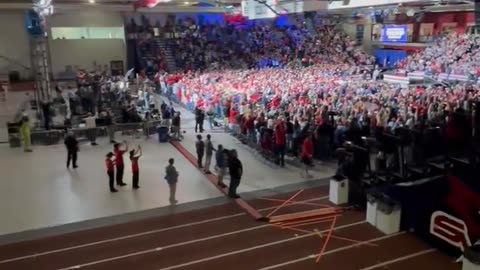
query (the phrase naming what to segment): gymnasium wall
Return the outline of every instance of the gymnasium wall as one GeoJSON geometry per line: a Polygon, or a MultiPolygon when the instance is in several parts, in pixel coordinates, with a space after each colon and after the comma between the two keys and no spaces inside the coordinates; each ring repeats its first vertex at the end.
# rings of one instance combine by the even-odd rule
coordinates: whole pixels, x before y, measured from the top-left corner
{"type": "Polygon", "coordinates": [[[51,58],[52,72],[56,78],[63,78],[67,77],[79,69],[94,70],[109,70],[111,61],[123,61],[125,70],[126,56],[126,47],[123,29],[120,37],[113,38],[108,36],[103,37],[97,33],[97,29],[124,28],[124,18],[122,14],[118,12],[94,12],[90,11],[86,12],[72,12],[60,14],[56,14],[49,18],[49,42],[51,58]],[[81,29],[88,29],[93,33],[81,34],[70,34],[68,29],[77,29],[75,32],[81,31],[81,29]],[[66,35],[58,34],[60,30],[66,35]]]}
{"type": "Polygon", "coordinates": [[[8,73],[12,71],[19,71],[21,79],[28,79],[31,75],[31,69],[29,37],[26,31],[24,11],[0,11],[0,73],[8,73]]]}

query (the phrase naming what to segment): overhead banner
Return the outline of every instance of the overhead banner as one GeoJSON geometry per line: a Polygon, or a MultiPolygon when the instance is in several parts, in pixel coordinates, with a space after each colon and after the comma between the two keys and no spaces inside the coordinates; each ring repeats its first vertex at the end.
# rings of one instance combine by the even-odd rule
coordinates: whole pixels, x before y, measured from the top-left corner
{"type": "Polygon", "coordinates": [[[288,1],[268,0],[242,0],[241,5],[242,15],[246,17],[251,20],[257,19],[272,18],[282,14],[303,13],[303,12],[325,10],[327,9],[327,3],[324,1],[296,1],[292,2],[288,1]]]}

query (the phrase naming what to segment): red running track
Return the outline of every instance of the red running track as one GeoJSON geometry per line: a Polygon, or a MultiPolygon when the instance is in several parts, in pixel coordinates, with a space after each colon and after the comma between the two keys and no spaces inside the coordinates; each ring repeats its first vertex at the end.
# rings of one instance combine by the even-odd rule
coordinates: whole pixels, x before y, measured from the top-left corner
{"type": "MultiPolygon", "coordinates": [[[[268,223],[256,221],[239,209],[234,201],[227,204],[173,215],[62,235],[43,239],[0,246],[0,270],[17,270],[100,269],[111,270],[115,269],[156,270],[178,269],[185,270],[239,269],[246,270],[291,269],[300,270],[321,269],[364,270],[383,269],[387,267],[391,270],[418,269],[459,270],[460,266],[453,263],[453,259],[437,251],[408,233],[402,233],[386,236],[364,222],[364,212],[347,211],[338,218],[333,236],[361,241],[368,241],[368,245],[333,237],[329,242],[325,253],[317,264],[315,259],[325,239],[320,237],[318,233],[303,233],[275,227],[268,223]]],[[[328,204],[326,187],[305,190],[295,201],[306,201],[312,205],[299,204],[288,205],[279,210],[276,214],[294,213],[319,208],[314,204],[328,204]]],[[[247,203],[265,216],[282,203],[258,199],[247,203]]],[[[302,229],[327,233],[330,223],[322,223],[303,226],[302,229]]],[[[272,197],[284,200],[289,198],[294,192],[272,197]]]]}

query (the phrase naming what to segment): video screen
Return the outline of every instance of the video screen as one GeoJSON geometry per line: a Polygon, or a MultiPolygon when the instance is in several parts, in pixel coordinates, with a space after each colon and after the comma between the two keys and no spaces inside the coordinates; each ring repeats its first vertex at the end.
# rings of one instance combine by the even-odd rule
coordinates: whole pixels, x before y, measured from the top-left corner
{"type": "Polygon", "coordinates": [[[382,30],[381,38],[381,42],[398,43],[403,43],[407,42],[408,30],[408,26],[406,25],[385,25],[382,30]]]}

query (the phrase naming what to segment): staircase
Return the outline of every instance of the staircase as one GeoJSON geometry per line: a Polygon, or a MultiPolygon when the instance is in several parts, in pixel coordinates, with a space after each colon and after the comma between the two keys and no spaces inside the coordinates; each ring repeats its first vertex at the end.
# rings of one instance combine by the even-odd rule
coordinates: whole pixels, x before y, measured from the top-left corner
{"type": "Polygon", "coordinates": [[[167,43],[167,42],[165,38],[155,37],[154,40],[157,48],[165,55],[167,66],[167,70],[169,73],[173,73],[177,71],[178,69],[175,59],[171,44],[167,43]]]}

